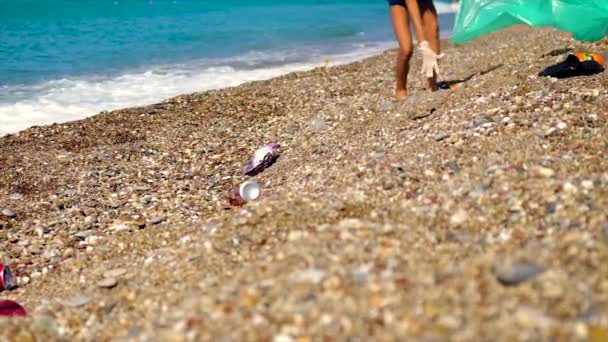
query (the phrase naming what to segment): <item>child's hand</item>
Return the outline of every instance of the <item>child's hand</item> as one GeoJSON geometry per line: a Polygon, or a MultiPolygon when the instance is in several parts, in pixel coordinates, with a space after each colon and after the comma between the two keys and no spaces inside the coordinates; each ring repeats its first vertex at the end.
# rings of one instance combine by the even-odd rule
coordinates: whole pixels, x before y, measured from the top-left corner
{"type": "Polygon", "coordinates": [[[427,41],[423,41],[418,45],[418,49],[422,54],[423,61],[422,66],[421,73],[428,78],[432,78],[434,74],[439,74],[438,60],[444,56],[443,54],[437,55],[430,47],[429,43],[427,41]]]}

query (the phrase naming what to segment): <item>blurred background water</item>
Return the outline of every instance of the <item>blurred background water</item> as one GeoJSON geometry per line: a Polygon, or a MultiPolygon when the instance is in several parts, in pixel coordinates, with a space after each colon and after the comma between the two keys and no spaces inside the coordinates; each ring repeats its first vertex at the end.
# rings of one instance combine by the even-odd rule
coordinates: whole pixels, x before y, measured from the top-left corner
{"type": "MultiPolygon", "coordinates": [[[[153,103],[179,94],[237,85],[247,81],[265,79],[293,71],[305,70],[322,65],[327,58],[334,64],[357,60],[395,46],[385,0],[318,0],[314,1],[242,0],[0,0],[0,134],[11,133],[32,126],[79,119],[100,111],[153,103]]],[[[454,9],[451,3],[436,1],[443,36],[449,35],[454,19],[454,9]]]]}

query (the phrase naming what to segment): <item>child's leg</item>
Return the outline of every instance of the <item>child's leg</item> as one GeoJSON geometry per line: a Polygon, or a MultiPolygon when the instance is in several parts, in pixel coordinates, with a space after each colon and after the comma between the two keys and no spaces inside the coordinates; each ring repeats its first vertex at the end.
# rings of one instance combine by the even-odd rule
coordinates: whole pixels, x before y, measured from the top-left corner
{"type": "MultiPolygon", "coordinates": [[[[419,3],[425,37],[428,40],[432,50],[439,55],[440,53],[439,27],[438,22],[437,12],[432,0],[419,0],[419,3]]],[[[431,78],[429,78],[428,83],[430,89],[434,91],[437,90],[436,80],[437,76],[435,75],[431,78]]]]}
{"type": "Polygon", "coordinates": [[[406,7],[404,5],[396,4],[390,6],[391,17],[395,36],[399,45],[399,51],[396,58],[395,71],[396,84],[395,95],[398,100],[404,100],[407,96],[407,75],[409,71],[409,62],[412,56],[413,50],[412,38],[410,33],[409,22],[409,18],[406,7]]]}

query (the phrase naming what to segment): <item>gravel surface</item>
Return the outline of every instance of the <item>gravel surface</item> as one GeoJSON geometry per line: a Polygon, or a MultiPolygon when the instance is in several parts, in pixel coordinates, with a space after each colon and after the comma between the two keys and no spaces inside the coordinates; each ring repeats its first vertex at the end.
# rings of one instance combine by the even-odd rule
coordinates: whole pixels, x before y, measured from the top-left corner
{"type": "MultiPolygon", "coordinates": [[[[20,288],[0,295],[25,305],[28,318],[0,320],[1,340],[276,341],[408,340],[429,341],[608,341],[608,126],[608,73],[564,80],[536,77],[540,70],[565,58],[544,54],[556,49],[608,50],[608,39],[594,44],[575,43],[569,36],[549,29],[515,27],[457,47],[446,44],[442,79],[455,80],[477,73],[455,91],[423,92],[420,81],[411,77],[410,98],[401,105],[392,101],[394,51],[349,65],[317,69],[227,89],[180,96],[154,105],[103,113],[81,121],[29,129],[0,139],[0,261],[11,266],[20,288]],[[240,208],[224,209],[225,192],[246,179],[241,169],[254,150],[267,142],[280,143],[282,154],[276,163],[255,178],[263,188],[261,198],[240,208]]],[[[411,73],[420,69],[416,60],[411,73]]]]}

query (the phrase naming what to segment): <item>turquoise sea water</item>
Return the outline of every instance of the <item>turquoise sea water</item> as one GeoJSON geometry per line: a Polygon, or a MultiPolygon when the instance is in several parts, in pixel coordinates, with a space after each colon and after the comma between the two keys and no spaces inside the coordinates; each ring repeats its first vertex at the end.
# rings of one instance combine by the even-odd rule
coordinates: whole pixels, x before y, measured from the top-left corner
{"type": "MultiPolygon", "coordinates": [[[[335,63],[358,59],[394,45],[386,0],[316,0],[312,1],[246,0],[0,0],[0,134],[13,132],[35,124],[44,124],[81,118],[99,111],[155,102],[177,94],[235,85],[250,80],[269,78],[287,72],[319,66],[326,57],[335,63]]],[[[447,3],[437,3],[441,16],[442,28],[447,34],[453,22],[452,8],[447,3]]]]}

